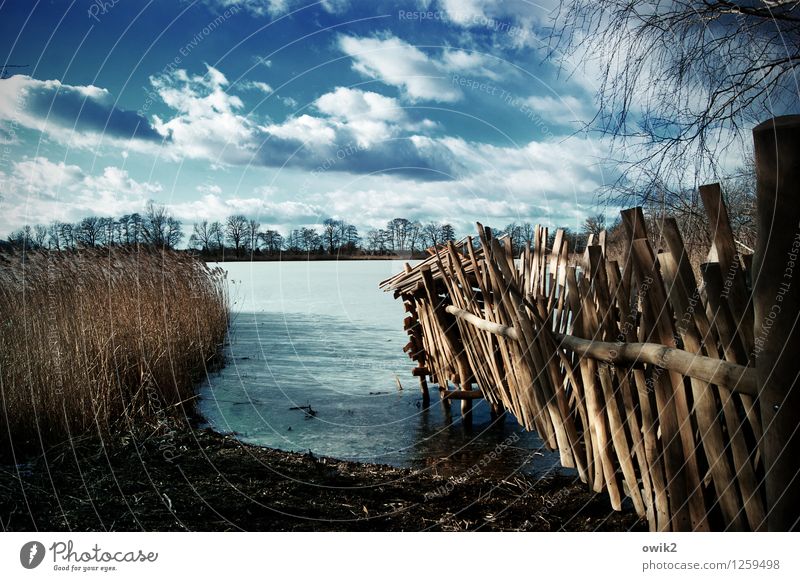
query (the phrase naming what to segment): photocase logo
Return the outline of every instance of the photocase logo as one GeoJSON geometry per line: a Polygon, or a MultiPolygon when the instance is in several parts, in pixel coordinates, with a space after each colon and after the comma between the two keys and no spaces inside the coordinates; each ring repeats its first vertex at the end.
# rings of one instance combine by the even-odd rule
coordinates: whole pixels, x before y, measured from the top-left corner
{"type": "Polygon", "coordinates": [[[23,567],[27,569],[33,569],[40,565],[45,556],[45,548],[43,544],[37,541],[32,541],[24,544],[20,551],[20,561],[23,567]]]}

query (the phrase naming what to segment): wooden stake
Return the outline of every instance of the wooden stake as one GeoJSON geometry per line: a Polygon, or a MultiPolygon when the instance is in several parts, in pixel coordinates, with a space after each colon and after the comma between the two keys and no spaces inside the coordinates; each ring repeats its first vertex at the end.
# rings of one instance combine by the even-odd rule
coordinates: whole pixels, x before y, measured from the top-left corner
{"type": "Polygon", "coordinates": [[[800,203],[800,116],[787,116],[768,120],[753,129],[757,183],[757,225],[759,234],[753,266],[755,316],[755,343],[756,367],[760,383],[759,400],[763,434],[759,445],[765,468],[768,528],[774,532],[800,529],[800,437],[800,388],[798,358],[800,351],[800,203]]]}

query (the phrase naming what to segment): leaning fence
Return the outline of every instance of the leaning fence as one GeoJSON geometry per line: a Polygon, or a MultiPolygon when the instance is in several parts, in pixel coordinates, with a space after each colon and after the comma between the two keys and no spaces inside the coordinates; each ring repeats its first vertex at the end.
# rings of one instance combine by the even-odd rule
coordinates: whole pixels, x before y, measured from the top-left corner
{"type": "MultiPolygon", "coordinates": [[[[457,399],[468,416],[474,399],[485,398],[495,411],[508,410],[529,430],[535,430],[549,447],[595,491],[607,493],[613,508],[621,510],[625,497],[654,530],[755,530],[796,528],[798,498],[784,498],[797,489],[797,390],[792,390],[800,365],[774,345],[797,345],[797,326],[786,327],[786,320],[769,322],[776,309],[761,299],[767,293],[796,320],[798,313],[798,284],[779,289],[781,264],[770,265],[766,255],[791,246],[791,232],[778,232],[756,249],[757,260],[738,251],[719,184],[699,188],[713,236],[708,257],[697,273],[684,246],[677,222],[663,219],[657,237],[649,234],[641,207],[621,212],[626,239],[621,259],[608,258],[605,232],[592,239],[577,262],[564,232],[557,229],[553,238],[540,226],[517,258],[511,241],[478,224],[478,235],[434,249],[426,260],[381,283],[403,301],[408,315],[403,323],[410,339],[404,349],[416,363],[424,398],[428,398],[427,380],[438,385],[444,405],[457,399]],[[795,429],[786,437],[784,433],[793,420],[795,429]]],[[[797,189],[797,181],[787,181],[798,165],[776,163],[781,155],[795,161],[793,150],[766,156],[777,144],[776,133],[789,130],[796,141],[800,125],[797,118],[780,118],[755,129],[759,190],[759,219],[776,221],[761,206],[775,203],[782,189],[797,189]],[[765,139],[759,158],[759,131],[770,133],[774,142],[765,139]]]]}

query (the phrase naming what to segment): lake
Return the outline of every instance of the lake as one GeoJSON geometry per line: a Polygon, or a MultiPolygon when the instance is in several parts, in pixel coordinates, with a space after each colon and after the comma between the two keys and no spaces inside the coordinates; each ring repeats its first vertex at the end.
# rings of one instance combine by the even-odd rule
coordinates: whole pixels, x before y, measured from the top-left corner
{"type": "Polygon", "coordinates": [[[459,403],[453,403],[451,415],[442,408],[435,385],[431,388],[431,407],[424,408],[418,382],[410,373],[414,364],[401,349],[408,339],[402,328],[404,314],[402,302],[377,289],[380,281],[403,269],[403,261],[376,260],[352,261],[250,262],[211,264],[227,271],[233,314],[225,367],[209,376],[200,388],[200,410],[210,426],[248,443],[345,459],[424,469],[446,476],[455,476],[471,468],[487,476],[506,477],[520,471],[529,474],[543,474],[558,468],[558,455],[547,451],[536,434],[525,432],[510,414],[492,421],[486,401],[475,401],[472,426],[462,424],[459,403]],[[317,415],[307,414],[302,408],[309,405],[317,415]],[[496,460],[488,462],[491,452],[498,451],[496,460]]]}

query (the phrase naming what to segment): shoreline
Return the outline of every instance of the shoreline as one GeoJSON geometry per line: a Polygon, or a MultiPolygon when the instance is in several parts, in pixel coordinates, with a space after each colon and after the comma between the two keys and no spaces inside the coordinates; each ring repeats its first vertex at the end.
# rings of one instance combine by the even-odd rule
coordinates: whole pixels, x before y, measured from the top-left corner
{"type": "Polygon", "coordinates": [[[247,255],[240,257],[226,258],[222,261],[220,256],[205,256],[199,253],[195,255],[202,262],[220,264],[244,262],[326,262],[349,261],[405,261],[422,260],[426,256],[394,255],[378,255],[374,256],[364,255],[330,255],[326,254],[318,255],[289,254],[277,255],[247,255]]]}
{"type": "Polygon", "coordinates": [[[594,493],[576,478],[555,474],[543,478],[517,475],[502,480],[468,476],[452,480],[425,471],[346,461],[243,444],[231,436],[184,424],[159,437],[137,438],[130,434],[105,442],[94,436],[75,439],[72,445],[62,444],[24,465],[0,464],[0,514],[4,531],[237,531],[450,531],[473,530],[498,531],[613,531],[646,530],[646,525],[631,511],[613,512],[605,495],[594,493]]]}

